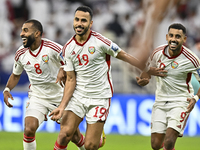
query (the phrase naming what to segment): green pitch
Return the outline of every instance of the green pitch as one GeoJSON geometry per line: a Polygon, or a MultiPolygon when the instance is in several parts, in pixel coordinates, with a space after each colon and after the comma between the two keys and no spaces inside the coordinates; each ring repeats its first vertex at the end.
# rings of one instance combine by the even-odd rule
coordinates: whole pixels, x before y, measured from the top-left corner
{"type": "MultiPolygon", "coordinates": [[[[99,149],[102,150],[151,150],[150,143],[150,137],[148,136],[142,136],[138,135],[130,136],[126,135],[108,134],[106,137],[106,143],[103,148],[99,149]]],[[[22,150],[23,148],[22,144],[23,134],[22,132],[17,133],[7,132],[0,132],[0,150],[22,150]]],[[[39,132],[36,134],[37,150],[53,150],[54,144],[56,140],[58,133],[49,133],[39,132]]],[[[175,149],[178,150],[198,150],[199,148],[200,137],[181,137],[183,138],[178,138],[175,149]]],[[[77,150],[77,147],[72,143],[71,142],[68,146],[68,150],[77,150]]]]}

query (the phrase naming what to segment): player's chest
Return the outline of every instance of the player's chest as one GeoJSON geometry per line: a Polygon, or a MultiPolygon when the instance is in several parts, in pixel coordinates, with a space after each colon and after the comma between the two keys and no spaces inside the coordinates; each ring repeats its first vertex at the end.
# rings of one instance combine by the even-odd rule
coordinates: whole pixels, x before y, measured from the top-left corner
{"type": "Polygon", "coordinates": [[[39,74],[40,74],[46,70],[50,69],[49,68],[49,64],[50,66],[52,62],[51,61],[51,57],[50,53],[43,51],[45,52],[42,52],[37,55],[33,55],[29,53],[28,53],[22,58],[21,62],[24,68],[25,71],[26,69],[26,72],[33,72],[39,74]]]}
{"type": "Polygon", "coordinates": [[[188,59],[186,59],[183,57],[179,57],[172,59],[170,59],[166,57],[162,57],[158,59],[157,62],[156,66],[160,68],[163,68],[168,71],[168,75],[173,76],[177,76],[175,77],[180,76],[178,77],[183,76],[184,76],[188,74],[193,68],[191,67],[193,67],[191,63],[188,59]]]}
{"type": "Polygon", "coordinates": [[[98,47],[96,47],[92,45],[88,45],[86,46],[82,46],[84,47],[79,46],[74,49],[73,50],[71,53],[71,59],[73,63],[74,64],[76,65],[74,66],[84,66],[92,64],[97,62],[97,61],[105,59],[105,53],[103,53],[101,49],[98,47]]]}

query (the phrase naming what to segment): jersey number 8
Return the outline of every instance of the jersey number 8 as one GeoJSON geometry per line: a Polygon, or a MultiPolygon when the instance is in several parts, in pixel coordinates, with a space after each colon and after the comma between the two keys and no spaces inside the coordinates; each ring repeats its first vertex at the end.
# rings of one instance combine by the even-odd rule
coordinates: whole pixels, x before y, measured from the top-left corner
{"type": "Polygon", "coordinates": [[[38,63],[34,65],[36,73],[39,74],[43,73],[42,72],[42,70],[40,68],[40,63],[39,65],[38,63]]]}

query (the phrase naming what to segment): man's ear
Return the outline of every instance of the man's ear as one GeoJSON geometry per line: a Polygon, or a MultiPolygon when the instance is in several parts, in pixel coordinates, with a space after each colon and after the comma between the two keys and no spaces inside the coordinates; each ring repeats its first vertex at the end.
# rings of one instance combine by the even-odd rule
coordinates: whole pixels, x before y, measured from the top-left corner
{"type": "Polygon", "coordinates": [[[166,41],[168,41],[168,34],[166,34],[166,41]]]}
{"type": "Polygon", "coordinates": [[[35,33],[35,37],[39,37],[41,33],[38,29],[35,33]]]}
{"type": "Polygon", "coordinates": [[[187,37],[186,35],[184,38],[184,43],[186,43],[187,37]]]}

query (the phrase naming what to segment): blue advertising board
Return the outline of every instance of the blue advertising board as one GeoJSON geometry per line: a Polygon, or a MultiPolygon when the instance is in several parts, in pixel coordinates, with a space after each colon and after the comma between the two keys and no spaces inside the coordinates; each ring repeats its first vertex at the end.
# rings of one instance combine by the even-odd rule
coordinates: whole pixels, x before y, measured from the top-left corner
{"type": "MultiPolygon", "coordinates": [[[[155,96],[153,95],[147,95],[125,94],[114,94],[114,95],[111,101],[111,105],[109,113],[104,129],[106,134],[110,134],[111,133],[132,135],[137,134],[148,136],[150,135],[151,110],[154,102],[155,96]]],[[[0,96],[0,131],[17,132],[23,131],[24,125],[24,118],[26,106],[26,101],[28,100],[27,93],[13,92],[12,93],[14,101],[10,100],[14,107],[9,109],[4,103],[2,93],[0,96]]],[[[200,116],[199,118],[200,110],[200,102],[198,101],[195,107],[189,116],[184,135],[191,136],[200,136],[200,116]]],[[[37,131],[54,132],[59,132],[60,128],[59,124],[55,123],[49,119],[43,123],[37,131]]],[[[86,128],[86,123],[85,118],[81,124],[79,125],[81,132],[85,132],[86,128]]]]}

